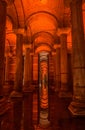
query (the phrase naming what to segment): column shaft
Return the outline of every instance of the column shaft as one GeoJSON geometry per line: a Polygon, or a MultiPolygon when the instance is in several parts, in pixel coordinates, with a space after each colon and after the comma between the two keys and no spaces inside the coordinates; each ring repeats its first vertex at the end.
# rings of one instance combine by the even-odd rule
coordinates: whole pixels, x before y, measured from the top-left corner
{"type": "Polygon", "coordinates": [[[22,36],[23,35],[17,34],[17,38],[16,49],[16,69],[15,82],[15,91],[20,92],[22,91],[23,79],[23,54],[22,45],[23,41],[22,36]]]}
{"type": "Polygon", "coordinates": [[[1,1],[1,0],[0,1],[0,96],[4,95],[3,94],[3,90],[4,76],[4,69],[5,65],[4,63],[5,61],[5,57],[4,59],[5,55],[4,57],[5,51],[5,32],[6,18],[6,3],[1,1]]]}
{"type": "Polygon", "coordinates": [[[22,92],[23,82],[23,47],[22,49],[23,38],[21,34],[17,34],[17,38],[16,49],[16,68],[15,79],[14,90],[11,94],[10,96],[13,97],[22,97],[22,93],[20,92],[22,92]]]}
{"type": "Polygon", "coordinates": [[[82,13],[82,0],[74,0],[73,2],[72,0],[71,7],[71,11],[72,27],[72,41],[73,51],[72,49],[73,53],[73,100],[69,106],[69,110],[71,111],[73,115],[85,115],[85,77],[84,79],[85,75],[85,46],[84,37],[84,33],[82,13]]]}
{"type": "Polygon", "coordinates": [[[56,77],[56,86],[55,91],[58,92],[59,92],[60,86],[60,48],[57,48],[56,50],[55,61],[55,65],[56,77]]]}
{"type": "Polygon", "coordinates": [[[69,90],[68,85],[68,68],[67,64],[68,66],[67,61],[67,35],[65,34],[61,34],[60,38],[61,44],[61,48],[60,52],[61,56],[61,61],[60,65],[61,71],[61,86],[59,94],[59,97],[68,97],[69,96],[68,91],[69,90]]]}
{"type": "Polygon", "coordinates": [[[48,111],[49,108],[48,101],[49,103],[48,98],[48,55],[47,54],[49,53],[42,52],[41,54],[40,52],[39,63],[39,99],[40,97],[39,101],[40,99],[39,105],[40,109],[39,107],[39,123],[40,127],[48,127],[50,123],[48,118],[49,116],[49,109],[48,111]]]}
{"type": "Polygon", "coordinates": [[[24,126],[24,130],[34,130],[33,123],[33,91],[29,89],[29,91],[24,93],[24,97],[23,108],[24,117],[23,122],[24,120],[23,124],[24,126]]]}
{"type": "Polygon", "coordinates": [[[31,76],[30,78],[31,74],[30,76],[30,49],[28,48],[27,47],[25,55],[24,68],[24,91],[28,91],[26,90],[29,89],[30,85],[31,76]]]}

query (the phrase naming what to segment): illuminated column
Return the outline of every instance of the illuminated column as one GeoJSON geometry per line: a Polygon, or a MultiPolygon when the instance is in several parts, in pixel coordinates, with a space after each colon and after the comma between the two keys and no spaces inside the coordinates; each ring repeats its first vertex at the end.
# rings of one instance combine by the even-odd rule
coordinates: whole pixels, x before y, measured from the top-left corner
{"type": "Polygon", "coordinates": [[[78,115],[82,116],[84,115],[85,117],[85,48],[84,33],[82,14],[82,0],[75,0],[71,2],[71,12],[72,28],[72,45],[73,51],[72,49],[73,53],[73,100],[69,106],[69,110],[71,111],[73,115],[78,115]]]}
{"type": "Polygon", "coordinates": [[[60,37],[61,47],[60,51],[61,59],[60,63],[61,61],[60,65],[61,71],[61,86],[59,94],[59,97],[68,97],[69,96],[68,93],[68,86],[69,88],[68,83],[68,68],[67,64],[68,66],[67,61],[67,34],[61,34],[60,37]]]}
{"type": "Polygon", "coordinates": [[[30,60],[30,48],[26,48],[25,58],[24,65],[24,91],[27,91],[29,89],[30,85],[30,79],[31,81],[30,74],[30,63],[31,65],[30,60]]]}
{"type": "Polygon", "coordinates": [[[41,52],[39,55],[39,100],[40,98],[39,107],[39,123],[40,127],[47,127],[51,124],[50,123],[48,119],[49,114],[48,105],[48,53],[44,52],[41,52]]]}
{"type": "Polygon", "coordinates": [[[23,43],[23,38],[22,34],[17,34],[17,38],[16,49],[16,67],[15,80],[14,90],[11,95],[12,96],[21,96],[22,89],[23,83],[23,45],[22,47],[23,43]]]}
{"type": "Polygon", "coordinates": [[[4,76],[4,71],[5,63],[4,65],[5,60],[4,62],[5,58],[5,31],[6,17],[6,2],[3,0],[4,1],[0,0],[0,96],[4,95],[3,94],[3,90],[4,76]]]}

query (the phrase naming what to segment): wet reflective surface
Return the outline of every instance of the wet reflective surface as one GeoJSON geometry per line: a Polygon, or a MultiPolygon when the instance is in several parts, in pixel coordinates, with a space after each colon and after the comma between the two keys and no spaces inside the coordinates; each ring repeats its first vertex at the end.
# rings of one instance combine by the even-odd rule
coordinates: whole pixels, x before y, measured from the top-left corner
{"type": "MultiPolygon", "coordinates": [[[[38,122],[38,104],[38,94],[36,90],[35,92],[31,93],[33,92],[26,93],[23,98],[15,98],[12,100],[13,104],[13,117],[12,117],[8,114],[10,117],[9,123],[12,119],[13,118],[14,126],[11,130],[85,130],[85,117],[73,117],[70,112],[69,113],[68,107],[71,101],[71,98],[66,99],[62,98],[62,99],[59,98],[57,93],[51,91],[49,97],[49,113],[50,127],[48,128],[40,128],[38,122]],[[33,106],[33,111],[32,109],[33,106]],[[32,103],[33,101],[33,105],[32,103]]],[[[0,116],[0,120],[2,120],[2,116],[0,116]]],[[[7,130],[5,127],[4,130],[7,130]]],[[[1,130],[3,130],[2,128],[1,130]]],[[[2,122],[3,124],[3,121],[2,122]]]]}

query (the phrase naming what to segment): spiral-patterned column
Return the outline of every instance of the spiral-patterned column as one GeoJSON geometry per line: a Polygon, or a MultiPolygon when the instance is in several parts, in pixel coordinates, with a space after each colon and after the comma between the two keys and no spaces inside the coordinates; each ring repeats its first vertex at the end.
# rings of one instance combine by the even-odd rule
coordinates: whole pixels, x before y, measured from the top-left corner
{"type": "Polygon", "coordinates": [[[48,127],[50,123],[48,119],[49,114],[48,109],[48,53],[46,52],[41,52],[39,55],[39,100],[40,98],[39,103],[39,125],[42,127],[48,127]]]}

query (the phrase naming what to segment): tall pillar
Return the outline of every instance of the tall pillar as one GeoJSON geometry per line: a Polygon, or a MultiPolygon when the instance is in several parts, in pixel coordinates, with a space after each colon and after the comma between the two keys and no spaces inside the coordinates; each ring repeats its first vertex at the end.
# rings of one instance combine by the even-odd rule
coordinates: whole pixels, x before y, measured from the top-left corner
{"type": "Polygon", "coordinates": [[[10,84],[14,85],[15,75],[15,71],[16,57],[14,56],[6,55],[5,66],[5,81],[6,83],[12,85],[10,84]]]}
{"type": "Polygon", "coordinates": [[[33,80],[33,55],[34,54],[30,53],[30,86],[32,84],[33,80]]]}
{"type": "Polygon", "coordinates": [[[49,103],[48,99],[49,101],[48,96],[48,53],[46,52],[41,52],[39,55],[39,102],[40,100],[39,105],[39,123],[40,127],[43,127],[41,128],[45,127],[49,127],[50,123],[48,118],[49,116],[49,106],[48,103],[49,103]]]}
{"type": "Polygon", "coordinates": [[[17,38],[16,49],[16,67],[15,80],[14,91],[13,91],[11,96],[21,96],[22,89],[23,83],[23,45],[22,47],[23,43],[23,38],[22,34],[17,34],[17,38]]]}
{"type": "Polygon", "coordinates": [[[31,86],[32,74],[32,56],[30,52],[32,50],[30,48],[26,48],[25,58],[24,65],[24,86],[23,90],[24,96],[23,108],[24,118],[23,116],[24,120],[23,118],[23,124],[24,130],[34,130],[33,121],[33,87],[31,86]]]}
{"type": "Polygon", "coordinates": [[[33,121],[33,90],[30,86],[30,88],[28,88],[27,93],[25,90],[24,95],[23,108],[24,117],[22,118],[24,118],[23,121],[24,130],[34,130],[33,121]]]}
{"type": "Polygon", "coordinates": [[[4,56],[5,52],[5,33],[6,19],[6,5],[7,5],[5,1],[0,0],[0,96],[4,95],[3,94],[3,90],[4,76],[4,71],[5,63],[4,65],[5,59],[5,54],[4,56]]]}
{"type": "Polygon", "coordinates": [[[61,86],[59,94],[59,97],[68,97],[69,96],[68,89],[69,91],[68,80],[68,68],[67,64],[68,66],[67,61],[67,34],[61,34],[60,37],[61,47],[60,52],[61,58],[60,56],[61,60],[60,62],[62,63],[60,63],[61,73],[61,86]]]}
{"type": "Polygon", "coordinates": [[[72,28],[72,45],[73,51],[72,49],[73,53],[73,100],[70,104],[69,107],[69,109],[73,115],[76,115],[85,116],[85,48],[84,33],[82,14],[82,0],[75,0],[71,2],[71,12],[72,28]]]}
{"type": "Polygon", "coordinates": [[[60,48],[56,48],[55,61],[54,59],[55,63],[54,61],[55,65],[55,72],[56,70],[55,74],[56,72],[55,78],[56,76],[56,84],[55,91],[58,92],[59,92],[60,88],[60,48]]]}
{"type": "Polygon", "coordinates": [[[29,89],[31,77],[30,79],[30,48],[26,48],[26,49],[25,53],[26,51],[25,55],[24,68],[24,89],[23,87],[24,91],[27,91],[29,89]]]}

